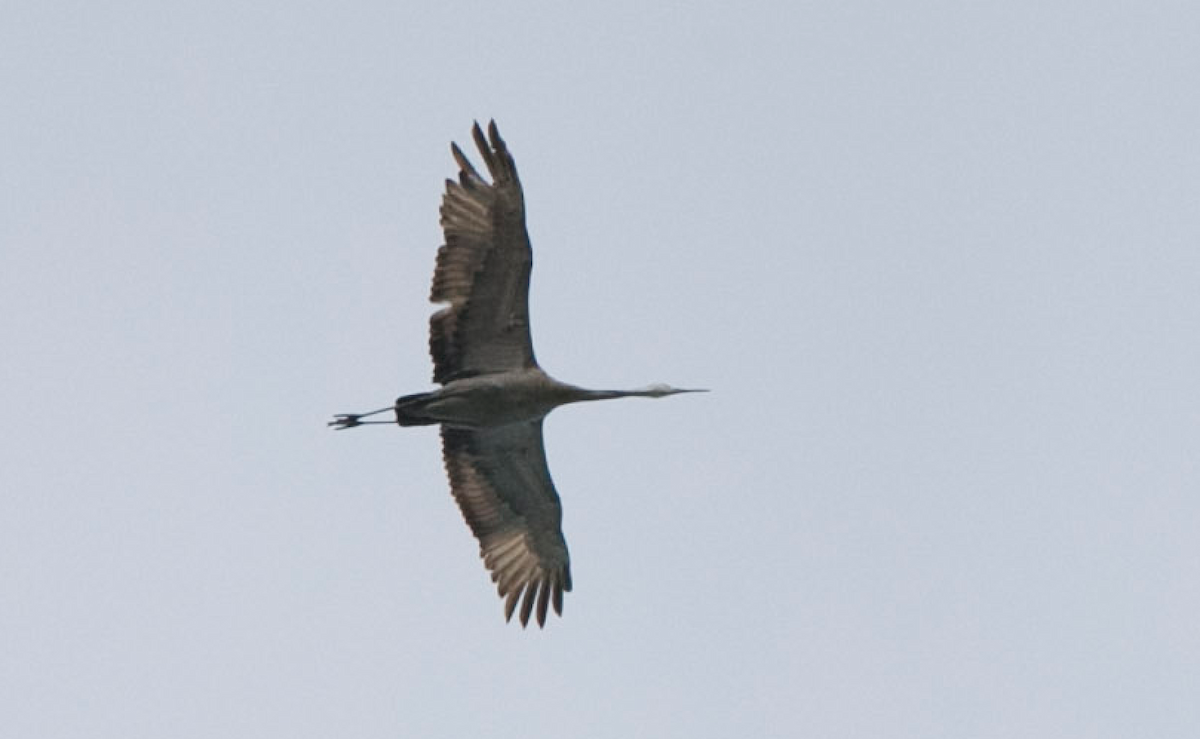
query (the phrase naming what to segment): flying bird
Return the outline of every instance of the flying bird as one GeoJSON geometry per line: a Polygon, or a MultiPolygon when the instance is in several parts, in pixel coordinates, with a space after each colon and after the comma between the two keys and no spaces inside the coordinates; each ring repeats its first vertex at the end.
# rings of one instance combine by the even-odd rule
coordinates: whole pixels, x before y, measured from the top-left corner
{"type": "Polygon", "coordinates": [[[548,469],[543,442],[543,418],[556,407],[569,403],[627,397],[658,397],[704,390],[680,389],[660,384],[633,390],[590,390],[557,381],[541,370],[535,358],[530,333],[528,302],[532,254],[525,223],[524,196],[512,156],[492,120],[486,137],[477,122],[471,134],[492,181],[486,181],[454,142],[450,149],[459,168],[458,181],[447,179],[439,216],[446,243],[438,249],[430,301],[446,305],[431,316],[429,346],[434,366],[433,379],[440,389],[400,397],[392,406],[361,414],[338,414],[329,425],[342,430],[366,424],[440,425],[444,462],[452,494],[480,546],[481,556],[504,601],[507,621],[520,605],[519,620],[524,627],[533,613],[542,627],[550,604],[561,616],[563,593],[572,589],[568,550],[561,527],[562,508],[548,469]],[[396,420],[362,420],[392,410],[396,420]]]}

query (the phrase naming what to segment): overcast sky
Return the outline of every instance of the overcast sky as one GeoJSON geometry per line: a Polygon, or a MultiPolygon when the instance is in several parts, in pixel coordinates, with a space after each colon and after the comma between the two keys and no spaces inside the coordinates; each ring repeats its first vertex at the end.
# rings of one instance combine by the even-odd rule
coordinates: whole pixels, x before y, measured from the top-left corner
{"type": "Polygon", "coordinates": [[[1080,2],[597,3],[8,3],[0,29],[0,706],[4,737],[548,737],[1047,737],[1200,737],[1200,12],[1192,2],[1080,2]],[[327,430],[332,413],[373,409],[429,387],[427,324],[442,180],[455,172],[447,143],[494,116],[522,173],[535,256],[531,322],[540,363],[556,378],[602,388],[664,383],[713,388],[709,395],[567,407],[546,421],[547,451],[563,506],[576,588],[543,631],[509,623],[447,487],[434,428],[327,430]]]}

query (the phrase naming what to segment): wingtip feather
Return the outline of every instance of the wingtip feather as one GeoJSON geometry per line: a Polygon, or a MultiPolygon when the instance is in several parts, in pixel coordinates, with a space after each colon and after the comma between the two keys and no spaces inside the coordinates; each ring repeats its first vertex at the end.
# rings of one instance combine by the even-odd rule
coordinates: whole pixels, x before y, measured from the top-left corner
{"type": "Polygon", "coordinates": [[[491,152],[483,131],[477,122],[475,122],[472,131],[472,136],[475,143],[481,154],[485,160],[489,159],[491,152]]]}
{"type": "Polygon", "coordinates": [[[537,616],[539,627],[544,627],[549,603],[549,599],[552,591],[557,592],[557,588],[548,582],[543,582],[538,596],[537,609],[537,616]]]}
{"type": "Polygon", "coordinates": [[[523,626],[527,624],[537,597],[539,589],[539,582],[536,580],[531,580],[525,584],[523,601],[522,603],[520,617],[523,626]]]}
{"type": "Polygon", "coordinates": [[[519,598],[520,591],[515,589],[507,593],[505,605],[505,617],[506,623],[511,621],[511,619],[519,598]]]}

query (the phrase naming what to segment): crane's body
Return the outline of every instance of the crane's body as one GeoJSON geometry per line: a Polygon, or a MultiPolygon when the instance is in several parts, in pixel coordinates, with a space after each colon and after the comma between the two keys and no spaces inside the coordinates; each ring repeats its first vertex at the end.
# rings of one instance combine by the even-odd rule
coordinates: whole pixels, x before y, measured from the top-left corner
{"type": "Polygon", "coordinates": [[[417,425],[429,422],[446,424],[462,428],[479,428],[539,420],[556,407],[577,399],[578,388],[556,381],[538,368],[454,380],[436,391],[403,397],[394,406],[399,425],[417,425]]]}
{"type": "Polygon", "coordinates": [[[460,168],[458,181],[448,180],[441,211],[446,243],[439,251],[430,300],[449,304],[430,319],[430,351],[434,361],[434,379],[442,388],[400,397],[393,406],[362,414],[339,414],[329,425],[342,429],[368,424],[395,423],[401,426],[441,425],[444,459],[453,494],[469,526],[480,541],[481,554],[506,602],[506,619],[521,605],[520,620],[525,626],[533,612],[542,626],[550,604],[561,615],[563,592],[571,589],[569,558],[561,527],[561,506],[546,464],[541,422],[552,409],[568,403],[626,397],[659,397],[697,391],[658,385],[632,390],[590,390],[554,380],[536,364],[529,331],[528,290],[533,257],[525,227],[523,194],[510,153],[492,121],[486,138],[477,123],[472,135],[493,180],[485,182],[454,143],[451,150],[460,168]],[[362,420],[392,410],[395,421],[362,420]]]}

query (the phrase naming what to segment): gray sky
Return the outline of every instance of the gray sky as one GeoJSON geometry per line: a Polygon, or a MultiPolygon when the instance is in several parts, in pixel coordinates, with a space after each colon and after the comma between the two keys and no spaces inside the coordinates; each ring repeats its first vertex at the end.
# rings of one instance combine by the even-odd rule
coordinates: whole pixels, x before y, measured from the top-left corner
{"type": "Polygon", "coordinates": [[[1200,466],[1200,101],[1200,11],[1187,2],[528,4],[41,3],[7,5],[0,31],[0,408],[0,735],[15,737],[1179,737],[1200,736],[1200,466]],[[323,426],[331,413],[371,409],[428,386],[427,321],[442,179],[455,172],[447,144],[490,116],[498,120],[524,179],[535,254],[533,327],[539,360],[561,380],[608,388],[660,382],[713,388],[713,394],[562,409],[547,421],[548,457],[563,500],[576,589],[544,631],[509,625],[445,483],[435,430],[378,428],[335,434],[323,426]]]}

